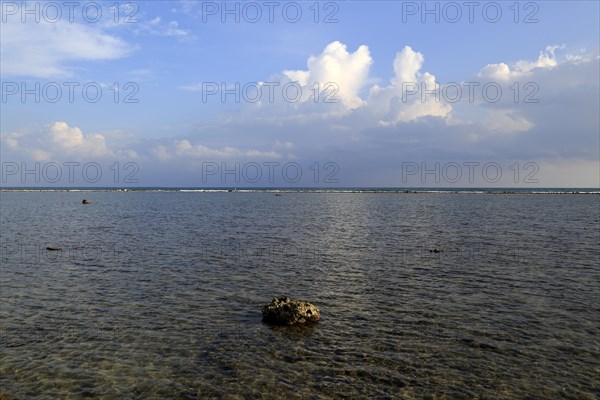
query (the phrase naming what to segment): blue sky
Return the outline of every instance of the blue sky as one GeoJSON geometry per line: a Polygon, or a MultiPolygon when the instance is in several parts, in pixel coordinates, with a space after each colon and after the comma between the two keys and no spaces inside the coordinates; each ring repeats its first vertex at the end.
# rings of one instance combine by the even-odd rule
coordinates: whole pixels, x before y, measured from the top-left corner
{"type": "Polygon", "coordinates": [[[598,187],[600,178],[599,87],[599,2],[407,2],[403,1],[239,2],[164,1],[132,2],[108,2],[77,2],[71,10],[64,2],[2,1],[1,50],[2,105],[1,128],[2,186],[70,185],[165,186],[467,186],[598,187]],[[73,182],[66,179],[65,162],[94,163],[104,172],[97,182],[79,173],[73,182]],[[135,166],[137,183],[114,177],[113,164],[135,166]],[[280,171],[288,164],[303,173],[297,182],[280,171]],[[84,86],[103,95],[93,103],[81,93],[84,86]],[[294,103],[281,91],[283,86],[302,93],[294,103]],[[60,166],[61,179],[51,179],[47,175],[60,166]],[[250,178],[257,165],[262,169],[262,179],[250,178]],[[269,165],[277,170],[275,179],[266,179],[269,165]],[[248,101],[259,87],[262,101],[248,101]],[[271,84],[275,97],[271,103],[265,91],[271,84]],[[498,169],[503,177],[497,180],[488,174],[498,169]],[[323,175],[333,172],[334,181],[323,181],[323,175]],[[221,89],[228,88],[233,92],[222,98],[221,89]],[[222,170],[237,169],[237,173],[221,175],[222,170]],[[22,175],[24,168],[41,172],[22,175]],[[328,94],[329,103],[315,92],[328,94]],[[466,178],[471,164],[474,178],[466,178]],[[69,87],[73,87],[73,100],[69,101],[69,87]],[[224,16],[225,7],[234,12],[224,16]]]}

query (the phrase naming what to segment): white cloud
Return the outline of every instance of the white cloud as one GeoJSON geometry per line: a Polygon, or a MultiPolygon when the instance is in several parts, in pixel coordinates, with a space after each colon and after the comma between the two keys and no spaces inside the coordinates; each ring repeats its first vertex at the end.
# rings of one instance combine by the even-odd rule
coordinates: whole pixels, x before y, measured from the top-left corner
{"type": "MultiPolygon", "coordinates": [[[[319,55],[309,57],[307,61],[308,70],[285,70],[281,75],[273,75],[263,82],[259,82],[259,89],[262,94],[259,102],[246,104],[243,114],[249,119],[278,120],[301,120],[316,119],[320,120],[343,119],[356,113],[361,113],[360,126],[379,124],[384,125],[415,120],[424,117],[449,117],[453,107],[443,102],[422,101],[420,95],[404,96],[413,84],[428,90],[439,86],[433,74],[421,71],[425,56],[408,46],[396,55],[393,65],[395,74],[388,86],[382,87],[375,85],[368,89],[367,85],[375,80],[369,76],[369,69],[373,62],[367,45],[360,46],[353,52],[348,51],[347,46],[336,41],[327,45],[319,55]],[[300,86],[301,98],[295,99],[296,92],[292,90],[286,94],[285,86],[295,82],[300,86]],[[315,94],[318,90],[319,97],[315,99],[315,94]],[[272,100],[269,93],[275,93],[272,100]]],[[[202,84],[191,84],[179,88],[188,91],[203,91],[202,84]]]]}
{"type": "MultiPolygon", "coordinates": [[[[241,120],[245,123],[276,124],[299,123],[311,121],[323,121],[331,132],[351,132],[357,142],[361,136],[356,134],[357,130],[380,126],[392,126],[439,117],[446,125],[476,126],[480,132],[469,136],[474,138],[491,134],[505,134],[526,132],[534,127],[535,123],[523,113],[525,95],[537,100],[539,94],[531,95],[540,85],[520,86],[516,106],[509,78],[527,74],[530,82],[538,74],[555,69],[561,65],[581,63],[584,56],[559,62],[555,53],[561,46],[549,46],[533,61],[520,60],[514,63],[512,68],[505,63],[485,66],[478,76],[471,78],[468,82],[476,85],[474,102],[470,98],[470,89],[463,87],[461,96],[457,103],[449,101],[442,93],[446,86],[438,82],[434,74],[423,70],[426,56],[407,45],[396,54],[392,66],[394,74],[386,86],[376,84],[368,88],[364,87],[377,79],[369,76],[369,68],[373,61],[367,46],[361,46],[354,52],[349,52],[344,44],[336,41],[326,46],[319,55],[309,57],[306,70],[285,70],[283,74],[270,77],[267,81],[278,83],[280,88],[288,82],[298,82],[302,87],[303,98],[297,102],[287,102],[279,95],[274,103],[266,102],[264,90],[262,101],[255,104],[245,104],[243,111],[232,118],[222,120],[224,125],[241,120]],[[341,101],[337,105],[314,101],[312,86],[316,82],[335,82],[341,91],[336,97],[341,101]],[[483,87],[490,82],[490,78],[498,78],[502,97],[498,103],[493,103],[485,98],[483,87]]],[[[189,85],[182,88],[189,91],[202,91],[201,85],[189,85]]],[[[569,85],[570,81],[564,81],[561,85],[569,85]]],[[[545,85],[545,90],[554,85],[545,85]]]]}
{"type": "Polygon", "coordinates": [[[69,127],[67,123],[63,122],[54,122],[48,126],[48,134],[50,139],[55,146],[69,155],[73,155],[85,157],[101,157],[114,156],[114,153],[108,149],[104,135],[98,134],[94,134],[84,135],[78,127],[69,127]]]}
{"type": "Polygon", "coordinates": [[[133,28],[134,32],[139,35],[143,35],[147,34],[152,36],[167,37],[172,37],[176,38],[180,41],[188,41],[192,40],[196,37],[190,33],[192,31],[181,28],[178,21],[172,20],[167,23],[162,21],[162,17],[158,16],[149,20],[140,20],[133,28]]]}
{"type": "Polygon", "coordinates": [[[42,78],[73,76],[73,63],[79,61],[113,60],[124,57],[133,50],[126,42],[102,30],[99,26],[79,24],[75,22],[71,23],[63,20],[53,23],[42,20],[37,24],[33,21],[25,23],[10,18],[6,23],[2,23],[2,35],[0,35],[0,45],[2,49],[2,57],[0,63],[3,76],[26,76],[42,78]]]}
{"type": "Polygon", "coordinates": [[[405,46],[401,52],[397,53],[393,63],[395,76],[392,80],[393,86],[399,87],[403,83],[412,82],[416,82],[422,66],[424,62],[424,57],[420,52],[416,52],[409,46],[405,46]]]}
{"type": "Polygon", "coordinates": [[[200,144],[193,145],[190,141],[186,139],[180,140],[173,140],[168,146],[162,145],[157,146],[153,151],[154,155],[162,162],[166,162],[175,160],[180,161],[184,158],[203,160],[226,159],[254,158],[259,159],[277,159],[282,158],[282,155],[273,150],[265,151],[260,151],[255,149],[241,150],[235,147],[227,146],[220,148],[210,148],[204,145],[200,144]]]}
{"type": "MultiPolygon", "coordinates": [[[[2,143],[16,154],[32,156],[35,160],[45,160],[54,159],[59,160],[67,158],[72,159],[103,159],[119,157],[139,158],[138,153],[127,145],[115,144],[113,148],[109,147],[106,135],[101,133],[84,134],[79,127],[69,126],[66,122],[56,121],[38,128],[31,127],[20,132],[14,132],[2,133],[2,143]]],[[[120,140],[118,133],[112,132],[108,134],[115,138],[115,142],[120,140]]],[[[129,136],[121,133],[123,137],[129,136]]],[[[6,150],[2,146],[3,153],[6,150]]]]}
{"type": "MultiPolygon", "coordinates": [[[[295,160],[310,165],[315,161],[340,160],[340,170],[349,171],[344,184],[355,185],[353,173],[380,177],[380,171],[393,171],[400,161],[427,161],[512,160],[501,163],[507,169],[516,159],[522,163],[540,160],[540,185],[551,186],[569,185],[569,174],[557,172],[572,160],[578,167],[567,170],[578,175],[578,186],[593,186],[598,177],[599,137],[598,94],[600,78],[597,73],[600,58],[580,52],[563,58],[555,56],[556,47],[550,47],[536,59],[505,63],[504,75],[527,74],[526,82],[534,82],[539,86],[538,103],[523,103],[523,92],[516,103],[509,88],[513,81],[500,81],[505,96],[499,103],[463,101],[451,104],[429,97],[423,102],[420,95],[403,97],[407,91],[406,83],[424,84],[429,90],[439,84],[434,74],[425,70],[427,56],[407,45],[398,52],[388,69],[394,73],[386,84],[368,86],[375,80],[369,76],[369,65],[373,62],[366,45],[351,53],[342,43],[333,42],[318,55],[310,58],[306,70],[288,71],[275,77],[284,83],[294,79],[307,86],[316,79],[336,79],[340,82],[351,82],[350,90],[345,92],[345,99],[336,106],[304,100],[297,105],[284,102],[253,104],[240,111],[224,113],[221,117],[197,123],[191,130],[176,138],[149,140],[135,143],[135,137],[119,131],[90,133],[64,122],[54,122],[38,132],[2,133],[3,154],[26,150],[29,157],[39,160],[55,159],[62,155],[97,157],[127,157],[138,160],[145,169],[155,168],[165,177],[204,161],[236,162],[270,160],[295,160]],[[353,74],[358,74],[357,82],[352,81],[353,74]]],[[[488,82],[491,76],[483,73],[469,79],[482,84],[488,82]]]]}
{"type": "Polygon", "coordinates": [[[6,144],[10,149],[15,150],[19,147],[19,138],[25,134],[22,132],[2,132],[0,135],[1,142],[6,144]]]}
{"type": "Polygon", "coordinates": [[[83,134],[79,128],[75,127],[71,128],[64,122],[56,122],[49,125],[50,136],[53,142],[66,149],[72,149],[80,146],[84,143],[85,139],[83,134]]]}
{"type": "Polygon", "coordinates": [[[354,53],[348,51],[346,45],[336,41],[326,46],[320,55],[310,57],[307,62],[308,70],[289,70],[282,73],[292,81],[296,81],[305,88],[306,96],[304,100],[308,100],[311,88],[316,82],[322,91],[327,83],[335,83],[340,89],[336,96],[348,109],[359,108],[363,103],[359,92],[366,83],[372,61],[368,47],[364,45],[359,47],[354,53]]]}
{"type": "Polygon", "coordinates": [[[410,46],[405,46],[401,52],[397,53],[393,63],[395,75],[388,86],[383,88],[376,85],[371,88],[367,104],[370,112],[377,117],[379,124],[386,125],[415,120],[424,117],[448,117],[453,108],[442,100],[437,100],[429,95],[424,98],[421,94],[431,90],[437,90],[439,85],[434,75],[428,72],[420,72],[425,60],[424,56],[419,52],[414,51],[410,46]]]}
{"type": "Polygon", "coordinates": [[[483,123],[483,124],[488,132],[499,133],[516,133],[525,132],[531,129],[534,125],[533,123],[514,110],[507,109],[495,110],[493,109],[488,111],[488,114],[483,123]]]}
{"type": "Polygon", "coordinates": [[[555,52],[558,49],[565,49],[564,45],[561,46],[556,45],[552,46],[548,46],[545,50],[540,52],[538,59],[532,62],[531,61],[521,60],[514,63],[511,69],[507,63],[489,64],[487,65],[480,71],[479,76],[483,78],[488,78],[503,81],[507,81],[511,79],[516,79],[525,75],[530,75],[531,71],[537,68],[547,69],[551,69],[557,66],[557,62],[555,52]]]}
{"type": "MultiPolygon", "coordinates": [[[[257,97],[258,101],[245,101],[245,112],[253,118],[258,116],[268,119],[322,118],[339,117],[365,105],[360,92],[369,82],[369,70],[372,60],[368,47],[364,45],[357,48],[354,52],[348,51],[347,46],[336,41],[326,46],[320,54],[308,57],[306,70],[286,70],[262,80],[257,79],[257,84],[246,92],[242,92],[244,84],[238,84],[242,95],[252,98],[257,97]]],[[[214,87],[209,88],[205,82],[181,86],[180,89],[192,92],[202,92],[202,90],[214,90],[214,87]]],[[[226,88],[230,90],[234,87],[231,82],[226,88]]],[[[220,93],[210,98],[220,99],[220,93]]],[[[219,86],[218,91],[224,89],[219,86]]]]}

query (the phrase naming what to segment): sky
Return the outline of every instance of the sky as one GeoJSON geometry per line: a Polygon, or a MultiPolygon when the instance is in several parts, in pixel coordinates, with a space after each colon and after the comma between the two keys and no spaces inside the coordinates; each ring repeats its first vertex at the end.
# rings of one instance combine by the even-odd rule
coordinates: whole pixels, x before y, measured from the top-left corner
{"type": "Polygon", "coordinates": [[[238,187],[600,187],[600,10],[598,1],[459,1],[455,2],[371,1],[183,1],[1,1],[0,50],[1,105],[0,130],[1,186],[238,187]]]}

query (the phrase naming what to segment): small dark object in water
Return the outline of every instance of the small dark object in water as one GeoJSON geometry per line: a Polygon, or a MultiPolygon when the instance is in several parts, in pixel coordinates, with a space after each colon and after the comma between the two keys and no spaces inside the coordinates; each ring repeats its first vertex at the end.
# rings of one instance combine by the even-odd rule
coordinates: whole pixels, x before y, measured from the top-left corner
{"type": "Polygon", "coordinates": [[[51,251],[62,251],[62,249],[58,247],[55,247],[50,246],[46,247],[46,250],[51,251]]]}
{"type": "Polygon", "coordinates": [[[280,194],[275,194],[275,196],[283,196],[280,194]]]}
{"type": "Polygon", "coordinates": [[[92,202],[91,200],[87,199],[83,199],[82,204],[91,204],[92,202]]]}
{"type": "Polygon", "coordinates": [[[430,253],[439,253],[443,251],[437,248],[433,248],[435,249],[429,250],[430,253]]]}
{"type": "Polygon", "coordinates": [[[320,312],[318,308],[310,303],[293,299],[286,296],[274,298],[270,304],[263,307],[262,311],[263,321],[278,325],[298,325],[320,321],[320,312]]]}

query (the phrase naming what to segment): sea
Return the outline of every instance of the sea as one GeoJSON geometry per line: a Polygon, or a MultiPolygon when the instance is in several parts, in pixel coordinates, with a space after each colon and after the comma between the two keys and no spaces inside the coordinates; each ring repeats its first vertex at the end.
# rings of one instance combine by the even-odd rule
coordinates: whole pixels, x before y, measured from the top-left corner
{"type": "Polygon", "coordinates": [[[340,189],[196,188],[32,188],[4,188],[0,193],[0,400],[29,399],[513,399],[600,399],[600,191],[596,189],[438,189],[344,188],[340,189]],[[262,322],[261,309],[275,297],[284,295],[311,302],[321,310],[321,320],[314,325],[291,327],[272,326],[262,322]]]}

